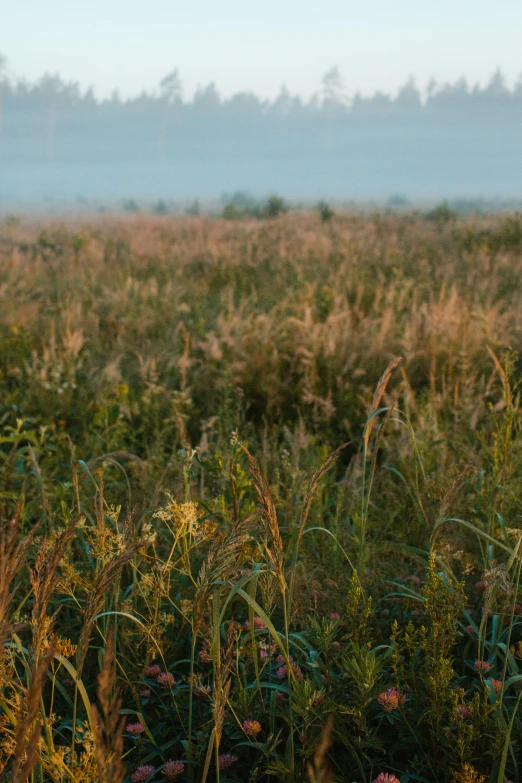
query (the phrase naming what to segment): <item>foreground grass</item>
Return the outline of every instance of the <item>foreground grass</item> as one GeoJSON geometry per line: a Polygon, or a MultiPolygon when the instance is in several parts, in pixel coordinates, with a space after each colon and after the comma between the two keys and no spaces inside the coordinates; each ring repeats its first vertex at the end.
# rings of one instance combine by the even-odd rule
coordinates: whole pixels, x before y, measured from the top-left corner
{"type": "Polygon", "coordinates": [[[317,216],[292,214],[269,221],[109,219],[74,225],[5,225],[0,236],[1,531],[0,562],[0,769],[9,781],[276,780],[499,782],[520,777],[522,633],[520,488],[522,443],[518,351],[522,333],[522,224],[516,216],[454,220],[436,212],[429,221],[418,215],[338,216],[322,224],[317,216]]]}

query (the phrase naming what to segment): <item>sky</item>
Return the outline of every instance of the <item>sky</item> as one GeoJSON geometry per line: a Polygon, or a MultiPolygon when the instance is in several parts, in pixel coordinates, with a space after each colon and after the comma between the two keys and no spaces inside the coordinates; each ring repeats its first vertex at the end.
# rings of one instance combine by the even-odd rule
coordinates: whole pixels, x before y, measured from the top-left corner
{"type": "Polygon", "coordinates": [[[250,89],[266,98],[274,98],[284,83],[292,92],[307,97],[319,89],[322,75],[336,64],[344,76],[347,95],[372,93],[378,89],[393,93],[413,74],[421,89],[433,78],[441,82],[454,81],[464,75],[470,83],[486,83],[497,68],[501,68],[511,85],[522,71],[522,0],[392,0],[236,0],[67,0],[0,0],[0,52],[7,57],[10,73],[35,81],[47,70],[86,87],[93,86],[98,97],[108,97],[116,87],[123,98],[156,88],[163,76],[177,66],[188,98],[198,86],[214,81],[223,96],[250,89]]]}

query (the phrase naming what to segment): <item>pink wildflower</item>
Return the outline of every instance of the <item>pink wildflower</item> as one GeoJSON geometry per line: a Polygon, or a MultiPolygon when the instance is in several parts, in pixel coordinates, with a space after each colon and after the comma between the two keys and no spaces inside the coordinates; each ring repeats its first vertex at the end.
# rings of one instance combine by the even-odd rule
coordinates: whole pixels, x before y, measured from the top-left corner
{"type": "Polygon", "coordinates": [[[466,628],[467,632],[471,635],[473,635],[475,634],[475,630],[473,626],[471,625],[467,625],[466,628]]]}
{"type": "MultiPolygon", "coordinates": [[[[255,630],[259,630],[266,629],[266,625],[262,618],[258,616],[254,616],[254,628],[255,630]]],[[[250,629],[250,623],[247,619],[247,621],[245,621],[244,626],[245,630],[249,631],[250,629]]]]}
{"type": "Polygon", "coordinates": [[[200,662],[204,664],[208,664],[212,663],[212,658],[209,652],[208,645],[206,647],[204,644],[203,648],[199,651],[198,655],[200,662]]]}
{"type": "Polygon", "coordinates": [[[269,653],[265,649],[261,649],[260,652],[260,658],[263,659],[263,660],[268,658],[269,657],[269,653]]]}
{"type": "Polygon", "coordinates": [[[341,650],[341,646],[339,642],[338,641],[334,641],[333,643],[332,641],[332,648],[337,652],[339,652],[341,650]]]}
{"type": "MultiPolygon", "coordinates": [[[[305,678],[299,666],[295,663],[291,663],[291,669],[293,673],[298,681],[301,681],[305,678]]],[[[288,666],[285,664],[278,668],[276,674],[279,679],[285,679],[289,673],[288,666]]]]}
{"type": "Polygon", "coordinates": [[[474,663],[474,669],[478,672],[488,672],[491,668],[490,664],[486,661],[476,660],[474,663]]]}
{"type": "Polygon", "coordinates": [[[151,694],[151,692],[150,688],[145,688],[139,691],[139,693],[140,697],[145,698],[149,698],[151,694]]]}
{"type": "Polygon", "coordinates": [[[151,765],[140,765],[131,776],[132,783],[145,783],[155,772],[155,767],[151,765]]]}
{"type": "Polygon", "coordinates": [[[286,701],[286,695],[282,692],[278,691],[276,695],[276,701],[279,703],[285,703],[286,701]]]}
{"type": "Polygon", "coordinates": [[[377,696],[377,701],[383,708],[386,713],[390,713],[397,709],[405,703],[405,697],[397,688],[391,688],[377,696]]]}
{"type": "Polygon", "coordinates": [[[341,616],[339,612],[335,611],[331,613],[330,612],[329,619],[331,621],[335,621],[339,620],[341,616]]]}
{"type": "Polygon", "coordinates": [[[475,583],[475,588],[480,592],[484,592],[486,588],[486,587],[485,583],[481,580],[475,583]]]}
{"type": "Polygon", "coordinates": [[[378,777],[372,783],[400,783],[398,778],[394,775],[390,773],[380,773],[378,777]]]}
{"type": "Polygon", "coordinates": [[[144,726],[140,721],[135,723],[130,723],[126,725],[126,732],[132,735],[136,736],[146,731],[144,726]]]}
{"type": "MultiPolygon", "coordinates": [[[[282,654],[279,654],[276,659],[276,662],[279,663],[284,663],[286,659],[285,658],[282,654]]],[[[288,656],[290,662],[294,661],[292,656],[288,656]]]]}
{"type": "Polygon", "coordinates": [[[171,687],[175,685],[175,679],[171,672],[162,672],[156,677],[157,681],[162,687],[167,688],[171,687]]]}
{"type": "Polygon", "coordinates": [[[145,676],[147,677],[156,678],[161,672],[161,668],[158,664],[148,665],[145,671],[145,676]]]}
{"type": "Polygon", "coordinates": [[[174,781],[179,775],[183,773],[184,769],[184,762],[177,760],[168,760],[165,764],[164,769],[165,775],[168,781],[174,781]]]}
{"type": "Polygon", "coordinates": [[[238,762],[238,757],[234,755],[230,754],[221,754],[218,758],[219,771],[225,771],[229,769],[237,760],[238,762]]]}
{"type": "Polygon", "coordinates": [[[501,691],[503,684],[501,680],[496,679],[492,679],[491,681],[493,689],[496,695],[501,691]]]}
{"type": "Polygon", "coordinates": [[[261,724],[256,720],[248,719],[243,722],[243,728],[246,734],[252,737],[257,735],[262,729],[261,724]]]}

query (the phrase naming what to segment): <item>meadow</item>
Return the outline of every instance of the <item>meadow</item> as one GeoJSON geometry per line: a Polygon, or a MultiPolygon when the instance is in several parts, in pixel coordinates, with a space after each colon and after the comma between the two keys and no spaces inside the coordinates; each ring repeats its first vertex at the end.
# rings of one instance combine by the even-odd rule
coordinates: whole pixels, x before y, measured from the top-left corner
{"type": "Polygon", "coordinates": [[[4,218],[0,231],[0,781],[135,783],[277,780],[287,783],[504,783],[522,778],[521,398],[522,288],[522,218],[516,214],[455,216],[443,206],[428,214],[299,212],[256,218],[234,213],[224,218],[128,215],[49,221],[4,218]]]}

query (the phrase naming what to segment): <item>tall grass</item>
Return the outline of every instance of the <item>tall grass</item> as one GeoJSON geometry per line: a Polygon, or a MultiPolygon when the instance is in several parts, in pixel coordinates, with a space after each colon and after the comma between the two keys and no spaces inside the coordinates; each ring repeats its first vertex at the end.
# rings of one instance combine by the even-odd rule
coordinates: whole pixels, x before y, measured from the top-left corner
{"type": "Polygon", "coordinates": [[[0,493],[0,779],[32,783],[263,780],[370,783],[515,781],[519,779],[522,729],[521,468],[520,346],[522,302],[521,233],[518,216],[428,220],[419,215],[320,216],[293,213],[263,221],[153,218],[101,218],[76,224],[5,224],[0,235],[0,493]]]}

